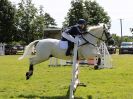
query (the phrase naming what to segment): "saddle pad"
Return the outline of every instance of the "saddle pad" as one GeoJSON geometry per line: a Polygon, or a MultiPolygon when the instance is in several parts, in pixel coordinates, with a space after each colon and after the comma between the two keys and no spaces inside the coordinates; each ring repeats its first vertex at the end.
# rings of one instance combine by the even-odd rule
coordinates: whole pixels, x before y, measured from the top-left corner
{"type": "Polygon", "coordinates": [[[60,41],[59,45],[61,49],[67,49],[68,47],[68,42],[66,41],[60,41]]]}

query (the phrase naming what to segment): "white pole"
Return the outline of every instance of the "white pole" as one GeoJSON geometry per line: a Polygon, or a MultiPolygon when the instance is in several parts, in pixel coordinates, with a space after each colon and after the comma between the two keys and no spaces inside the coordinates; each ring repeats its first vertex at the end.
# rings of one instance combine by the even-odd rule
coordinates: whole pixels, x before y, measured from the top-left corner
{"type": "Polygon", "coordinates": [[[77,40],[77,44],[74,44],[74,52],[73,61],[73,65],[71,66],[73,66],[72,70],[73,68],[72,73],[72,79],[70,87],[70,95],[69,99],[74,99],[74,91],[76,88],[79,82],[78,77],[78,63],[77,58],[78,44],[78,37],[74,38],[77,40]]]}

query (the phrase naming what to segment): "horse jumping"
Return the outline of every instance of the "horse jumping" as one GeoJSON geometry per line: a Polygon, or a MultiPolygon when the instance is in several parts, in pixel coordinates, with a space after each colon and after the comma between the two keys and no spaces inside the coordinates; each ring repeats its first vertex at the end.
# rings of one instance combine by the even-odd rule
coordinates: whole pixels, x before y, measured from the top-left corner
{"type": "MultiPolygon", "coordinates": [[[[95,26],[91,26],[87,28],[88,32],[78,37],[80,38],[78,50],[78,58],[81,59],[86,59],[94,57],[98,57],[97,65],[93,68],[97,69],[100,67],[98,67],[101,63],[101,55],[99,51],[98,46],[104,41],[110,43],[114,43],[114,41],[111,36],[104,24],[102,24],[95,26]]],[[[47,60],[51,57],[53,57],[66,60],[71,60],[72,58],[72,56],[67,56],[65,55],[66,49],[64,49],[60,48],[60,42],[62,41],[55,39],[43,39],[41,40],[36,40],[30,43],[26,48],[23,55],[18,59],[20,60],[27,56],[31,54],[32,47],[35,45],[36,53],[37,54],[30,58],[29,59],[30,63],[29,70],[30,71],[26,72],[26,77],[27,81],[33,74],[34,66],[35,65],[39,63],[43,62],[47,60]]]]}

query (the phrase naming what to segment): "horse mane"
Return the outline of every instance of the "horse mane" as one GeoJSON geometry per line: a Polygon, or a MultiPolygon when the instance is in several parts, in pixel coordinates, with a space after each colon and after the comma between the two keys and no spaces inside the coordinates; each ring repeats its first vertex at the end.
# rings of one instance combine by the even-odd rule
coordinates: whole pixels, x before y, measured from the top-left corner
{"type": "Polygon", "coordinates": [[[104,28],[103,27],[103,25],[105,24],[101,23],[100,24],[92,26],[89,26],[88,29],[89,32],[93,32],[97,30],[98,29],[104,28]]]}

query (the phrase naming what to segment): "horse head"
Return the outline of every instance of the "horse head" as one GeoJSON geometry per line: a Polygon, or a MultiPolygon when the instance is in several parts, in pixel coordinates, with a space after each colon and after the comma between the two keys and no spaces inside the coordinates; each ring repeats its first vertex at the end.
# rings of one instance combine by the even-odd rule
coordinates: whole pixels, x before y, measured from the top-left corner
{"type": "Polygon", "coordinates": [[[87,27],[87,32],[86,33],[82,35],[82,37],[86,43],[88,43],[95,46],[98,44],[99,45],[98,43],[103,42],[107,43],[109,45],[113,45],[114,44],[114,40],[111,35],[109,31],[108,33],[108,29],[106,25],[104,24],[99,24],[99,25],[87,27]]]}
{"type": "Polygon", "coordinates": [[[110,33],[108,30],[108,28],[106,24],[104,24],[103,27],[103,31],[105,35],[106,39],[105,42],[109,45],[114,45],[115,42],[110,33]]]}

